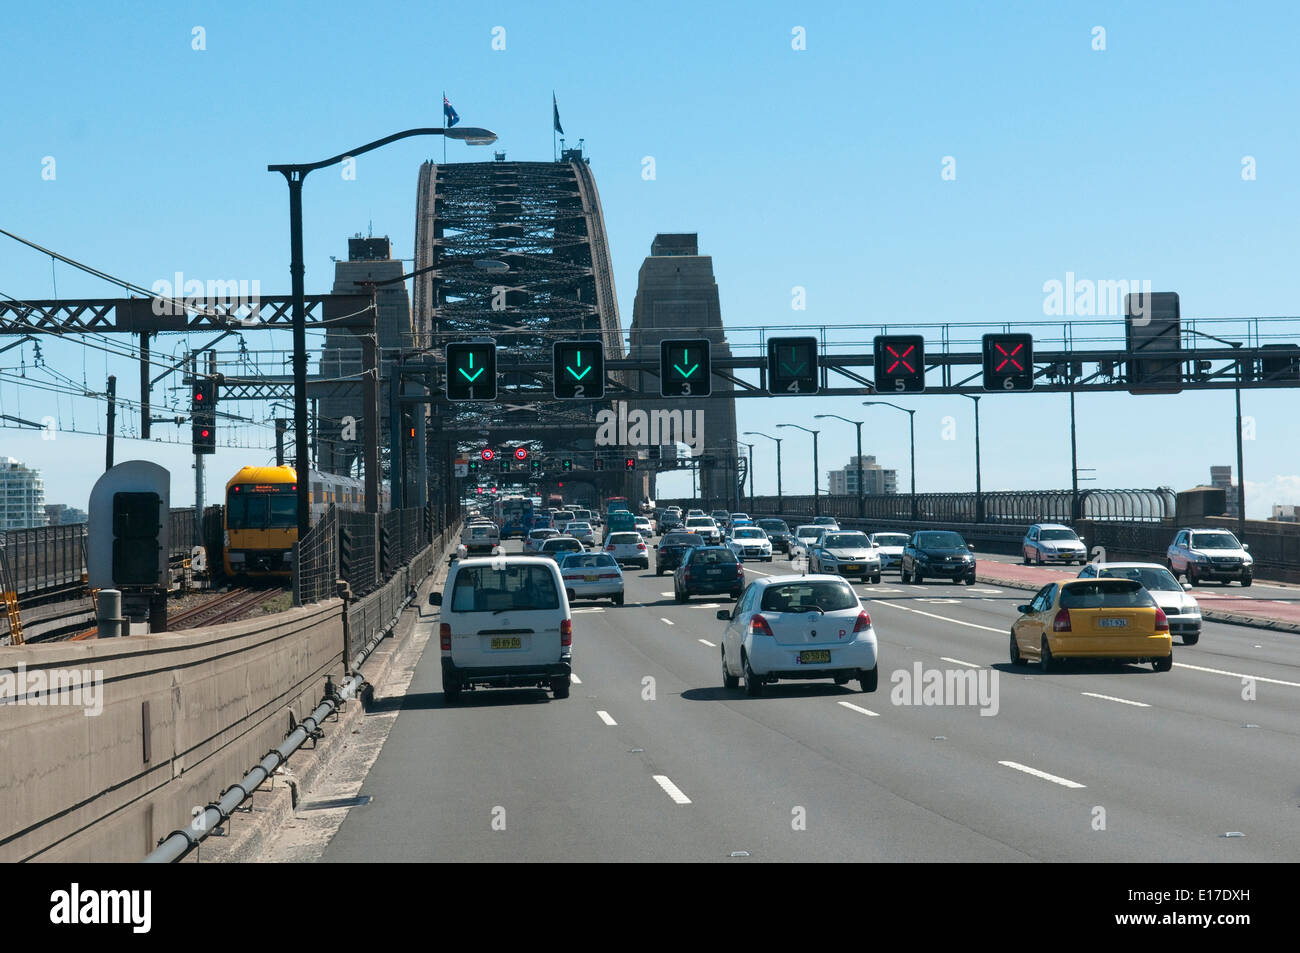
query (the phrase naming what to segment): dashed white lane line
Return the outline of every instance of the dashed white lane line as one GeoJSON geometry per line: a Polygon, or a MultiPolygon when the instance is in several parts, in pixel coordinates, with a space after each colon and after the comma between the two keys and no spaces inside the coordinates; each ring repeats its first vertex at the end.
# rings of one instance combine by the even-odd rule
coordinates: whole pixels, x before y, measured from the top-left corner
{"type": "Polygon", "coordinates": [[[1148,704],[1098,693],[1086,692],[1081,692],[1081,695],[1128,705],[1136,707],[1147,708],[1152,707],[1148,704]]]}
{"type": "Polygon", "coordinates": [[[967,662],[959,659],[948,657],[940,657],[941,660],[956,664],[978,669],[984,667],[978,664],[967,662]]]}
{"type": "Polygon", "coordinates": [[[997,763],[1038,778],[1052,782],[1068,788],[1079,789],[1087,787],[1083,784],[1038,770],[1016,762],[1003,760],[997,763]]]}
{"type": "Polygon", "coordinates": [[[1253,681],[1290,687],[1300,688],[1300,683],[1269,678],[1265,677],[1232,672],[1178,662],[1174,662],[1174,666],[1191,670],[1214,674],[1224,675],[1241,679],[1249,678],[1253,681]]]}
{"type": "Polygon", "coordinates": [[[849,709],[867,716],[878,717],[878,713],[871,711],[867,709],[845,701],[839,701],[838,704],[849,709]]]}
{"type": "Polygon", "coordinates": [[[666,618],[661,617],[660,621],[667,625],[675,625],[675,623],[670,620],[666,618]]]}
{"type": "Polygon", "coordinates": [[[683,805],[693,803],[667,776],[661,775],[653,775],[654,779],[660,786],[673,800],[677,805],[683,805]]]}
{"type": "Polygon", "coordinates": [[[992,632],[1002,633],[1009,630],[1000,629],[951,618],[900,605],[884,600],[871,600],[878,604],[908,612],[919,614],[934,619],[992,632]]]}
{"type": "Polygon", "coordinates": [[[596,715],[608,726],[616,726],[617,724],[616,720],[609,715],[607,711],[601,710],[597,710],[596,715]]]}
{"type": "Polygon", "coordinates": [[[575,674],[571,673],[570,677],[572,684],[582,684],[581,679],[575,674]]]}
{"type": "Polygon", "coordinates": [[[701,638],[696,641],[698,641],[706,646],[711,647],[717,647],[716,644],[702,638],[701,638]]]}

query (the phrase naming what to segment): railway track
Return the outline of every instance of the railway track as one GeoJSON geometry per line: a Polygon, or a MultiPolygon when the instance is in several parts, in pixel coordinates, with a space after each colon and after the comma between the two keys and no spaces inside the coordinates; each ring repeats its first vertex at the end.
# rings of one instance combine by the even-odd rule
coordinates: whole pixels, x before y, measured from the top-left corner
{"type": "Polygon", "coordinates": [[[194,608],[169,616],[168,621],[168,631],[174,631],[208,625],[213,625],[236,619],[245,612],[270,599],[283,590],[264,588],[253,589],[247,588],[237,588],[217,596],[194,608]]]}

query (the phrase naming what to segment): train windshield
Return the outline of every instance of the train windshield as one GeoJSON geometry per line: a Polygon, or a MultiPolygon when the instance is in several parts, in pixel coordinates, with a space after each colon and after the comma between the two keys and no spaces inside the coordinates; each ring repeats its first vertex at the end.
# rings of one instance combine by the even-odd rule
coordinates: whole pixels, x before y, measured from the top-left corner
{"type": "Polygon", "coordinates": [[[227,528],[232,530],[253,529],[297,529],[297,495],[290,486],[278,487],[269,492],[252,485],[235,485],[228,491],[226,518],[227,528]]]}

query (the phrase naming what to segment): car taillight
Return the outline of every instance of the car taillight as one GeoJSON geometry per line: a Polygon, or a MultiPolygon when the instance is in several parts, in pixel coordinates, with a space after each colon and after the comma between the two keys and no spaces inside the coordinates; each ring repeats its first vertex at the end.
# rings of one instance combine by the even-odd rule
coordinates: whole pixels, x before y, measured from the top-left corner
{"type": "Polygon", "coordinates": [[[645,542],[639,542],[637,546],[638,551],[645,551],[647,548],[645,542]]]}
{"type": "Polygon", "coordinates": [[[854,634],[867,630],[871,625],[871,620],[868,613],[863,609],[857,618],[854,629],[854,634]]]}
{"type": "Polygon", "coordinates": [[[1163,610],[1157,607],[1155,619],[1155,632],[1170,632],[1170,627],[1167,617],[1163,610]]]}
{"type": "Polygon", "coordinates": [[[572,624],[570,619],[563,619],[560,624],[561,646],[571,646],[572,638],[572,624]]]}
{"type": "Polygon", "coordinates": [[[615,551],[615,547],[612,543],[606,547],[606,551],[609,552],[613,552],[615,551]]]}
{"type": "Polygon", "coordinates": [[[444,651],[451,651],[451,629],[450,624],[445,622],[440,624],[440,649],[444,651]]]}
{"type": "Polygon", "coordinates": [[[1063,608],[1058,611],[1053,622],[1053,631],[1059,632],[1072,631],[1070,616],[1068,609],[1063,608]]]}
{"type": "Polygon", "coordinates": [[[603,579],[618,579],[619,575],[616,573],[601,573],[598,578],[603,579]]]}
{"type": "Polygon", "coordinates": [[[774,634],[764,616],[760,614],[755,614],[750,619],[752,635],[762,635],[774,637],[774,634]]]}
{"type": "Polygon", "coordinates": [[[737,576],[742,578],[744,574],[744,568],[742,564],[738,563],[736,564],[737,576]]]}

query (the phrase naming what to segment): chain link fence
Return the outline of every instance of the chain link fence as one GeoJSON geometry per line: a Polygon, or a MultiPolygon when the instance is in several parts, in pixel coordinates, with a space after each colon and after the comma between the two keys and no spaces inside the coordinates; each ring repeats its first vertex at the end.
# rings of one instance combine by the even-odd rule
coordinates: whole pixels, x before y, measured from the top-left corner
{"type": "Polygon", "coordinates": [[[446,534],[433,535],[434,520],[427,506],[391,511],[381,515],[341,510],[332,505],[326,515],[295,548],[293,587],[295,605],[309,604],[337,595],[339,581],[347,583],[353,597],[365,596],[381,587],[435,540],[446,534]]]}

